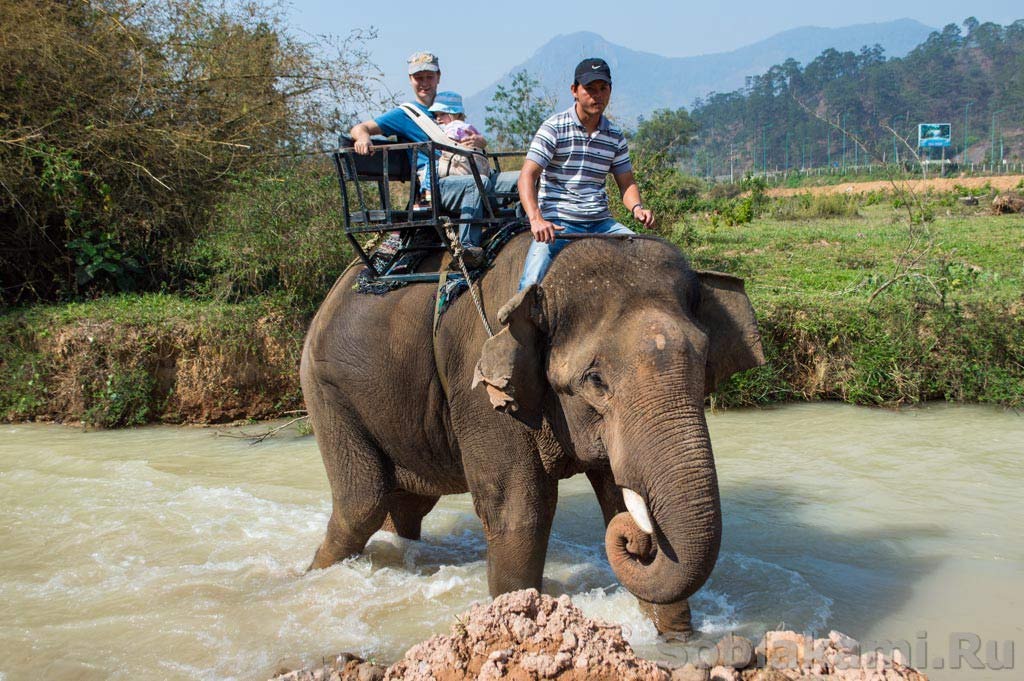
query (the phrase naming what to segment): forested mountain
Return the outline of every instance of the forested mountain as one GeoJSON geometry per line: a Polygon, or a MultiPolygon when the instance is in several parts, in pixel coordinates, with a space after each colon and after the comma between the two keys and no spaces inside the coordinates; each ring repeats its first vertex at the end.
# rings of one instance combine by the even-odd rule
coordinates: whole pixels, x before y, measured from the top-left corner
{"type": "Polygon", "coordinates": [[[1024,149],[1024,19],[1005,27],[968,18],[960,28],[953,23],[934,33],[905,57],[887,59],[880,45],[855,52],[827,49],[805,66],[791,58],[748,80],[745,87],[728,93],[714,93],[697,102],[691,113],[701,128],[689,162],[697,174],[728,175],[731,163],[735,171],[865,163],[865,152],[854,143],[853,136],[864,140],[873,157],[906,159],[909,151],[900,138],[917,147],[917,123],[951,123],[952,145],[945,153],[962,161],[966,134],[967,160],[977,163],[994,160],[1019,160],[1024,149]]]}
{"type": "Polygon", "coordinates": [[[507,87],[516,73],[524,70],[539,82],[542,88],[555,96],[557,108],[567,108],[571,102],[569,89],[575,65],[583,58],[594,56],[607,60],[614,74],[615,90],[611,114],[621,123],[634,127],[638,116],[660,108],[690,107],[697,97],[742,86],[746,78],[788,58],[804,61],[810,60],[827,48],[853,51],[864,45],[882,44],[888,55],[903,56],[920,43],[933,29],[911,19],[901,19],[889,22],[854,25],[838,28],[802,27],[784,31],[766,39],[729,52],[681,58],[674,58],[630,49],[610,42],[595,33],[581,32],[557,36],[540,48],[526,61],[516,66],[489,87],[467,99],[467,108],[474,121],[482,119],[499,85],[507,87]]]}

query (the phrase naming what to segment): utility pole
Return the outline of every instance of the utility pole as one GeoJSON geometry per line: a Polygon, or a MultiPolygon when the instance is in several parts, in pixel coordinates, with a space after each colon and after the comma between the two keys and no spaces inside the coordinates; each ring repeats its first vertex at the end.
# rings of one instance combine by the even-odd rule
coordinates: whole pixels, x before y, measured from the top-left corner
{"type": "Polygon", "coordinates": [[[714,121],[712,117],[710,121],[709,135],[709,139],[707,163],[707,177],[712,177],[713,169],[713,161],[712,150],[714,147],[714,121]]]}
{"type": "Polygon", "coordinates": [[[846,146],[847,136],[846,129],[847,113],[843,112],[842,117],[841,116],[843,137],[842,142],[842,166],[843,172],[845,175],[846,165],[846,146]]]}
{"type": "Polygon", "coordinates": [[[734,157],[733,144],[731,141],[730,144],[729,158],[730,164],[730,183],[734,183],[734,157]]]}
{"type": "Polygon", "coordinates": [[[995,118],[996,114],[1001,114],[1001,111],[992,112],[992,144],[988,155],[992,160],[992,172],[995,173],[995,118]]]}
{"type": "Polygon", "coordinates": [[[892,126],[893,132],[893,151],[894,149],[893,160],[894,164],[899,165],[899,156],[897,142],[897,136],[895,128],[896,124],[896,119],[898,115],[894,115],[891,119],[892,126]]]}
{"type": "Polygon", "coordinates": [[[964,141],[963,146],[963,162],[965,166],[968,162],[968,122],[969,120],[968,115],[969,109],[972,105],[974,101],[969,101],[965,103],[964,112],[964,130],[963,137],[964,141]]]}
{"type": "Polygon", "coordinates": [[[831,125],[829,124],[827,128],[827,166],[829,173],[832,165],[831,160],[831,125]]]}
{"type": "Polygon", "coordinates": [[[762,165],[763,173],[766,180],[767,178],[767,156],[766,135],[766,131],[767,127],[763,125],[762,130],[762,143],[763,161],[762,165]]]}

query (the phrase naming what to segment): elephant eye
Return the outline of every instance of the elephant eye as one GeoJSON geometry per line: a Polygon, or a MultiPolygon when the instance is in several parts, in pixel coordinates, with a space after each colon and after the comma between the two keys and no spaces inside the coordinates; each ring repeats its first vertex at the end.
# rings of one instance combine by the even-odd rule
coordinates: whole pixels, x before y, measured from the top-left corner
{"type": "Polygon", "coordinates": [[[584,376],[584,382],[590,386],[602,392],[606,392],[608,390],[608,386],[600,374],[594,370],[589,370],[584,376]]]}

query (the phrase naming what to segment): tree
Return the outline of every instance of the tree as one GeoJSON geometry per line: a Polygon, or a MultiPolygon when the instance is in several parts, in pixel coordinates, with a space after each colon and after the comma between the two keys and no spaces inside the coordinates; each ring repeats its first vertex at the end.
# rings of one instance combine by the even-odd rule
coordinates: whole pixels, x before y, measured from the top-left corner
{"type": "Polygon", "coordinates": [[[649,119],[640,116],[637,130],[632,141],[638,148],[653,152],[663,152],[667,160],[674,163],[680,159],[684,150],[691,140],[699,127],[683,107],[674,111],[667,109],[655,110],[649,119]]]}
{"type": "Polygon", "coordinates": [[[0,0],[0,117],[0,303],[78,297],[113,289],[156,288],[173,273],[172,253],[204,226],[209,210],[236,173],[273,166],[280,157],[326,137],[331,102],[342,101],[355,108],[368,108],[375,74],[359,33],[346,42],[303,43],[290,36],[277,9],[207,0],[160,2],[121,0],[27,3],[17,0],[0,0]]]}
{"type": "Polygon", "coordinates": [[[524,69],[514,74],[508,86],[498,85],[492,100],[494,105],[485,107],[489,115],[485,119],[486,128],[495,135],[497,146],[502,149],[525,149],[530,143],[541,124],[553,113],[556,101],[554,97],[540,88],[540,82],[531,76],[524,69]]]}

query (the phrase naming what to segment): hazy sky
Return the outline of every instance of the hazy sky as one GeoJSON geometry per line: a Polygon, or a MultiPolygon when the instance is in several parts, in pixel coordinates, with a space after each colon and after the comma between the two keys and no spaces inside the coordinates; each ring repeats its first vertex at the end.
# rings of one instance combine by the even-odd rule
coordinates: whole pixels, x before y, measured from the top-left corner
{"type": "Polygon", "coordinates": [[[835,27],[910,18],[937,29],[949,23],[959,24],[968,16],[1005,25],[1024,17],[1024,5],[1018,0],[982,0],[973,4],[950,0],[860,0],[855,2],[734,0],[722,3],[637,0],[595,0],[585,3],[545,0],[481,1],[477,0],[358,2],[339,0],[291,0],[291,26],[304,32],[343,35],[354,29],[377,28],[378,36],[371,44],[374,62],[385,74],[385,83],[401,95],[409,93],[404,68],[407,55],[417,50],[430,50],[439,55],[443,76],[442,85],[470,96],[490,84],[555,36],[585,30],[600,34],[608,41],[633,49],[668,56],[690,56],[732,50],[788,29],[803,26],[835,27]]]}

